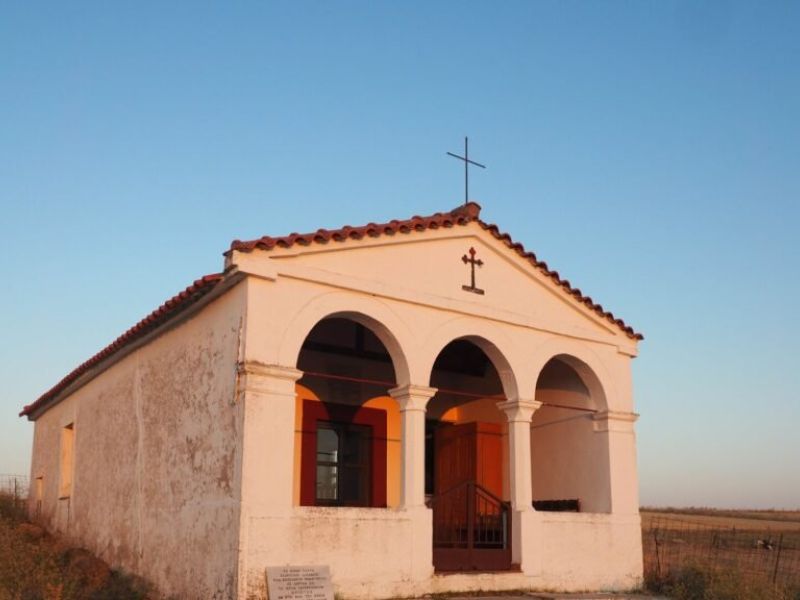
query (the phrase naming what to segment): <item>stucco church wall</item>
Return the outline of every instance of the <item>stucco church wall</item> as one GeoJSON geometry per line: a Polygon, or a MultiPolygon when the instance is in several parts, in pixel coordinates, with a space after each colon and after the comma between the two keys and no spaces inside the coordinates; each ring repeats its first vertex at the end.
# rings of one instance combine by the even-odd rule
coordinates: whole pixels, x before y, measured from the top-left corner
{"type": "Polygon", "coordinates": [[[113,565],[142,575],[153,581],[161,591],[181,597],[228,598],[234,594],[238,520],[236,470],[239,418],[234,404],[235,374],[244,297],[239,285],[184,322],[133,352],[36,419],[31,478],[44,477],[41,520],[50,528],[94,552],[113,565]],[[59,499],[59,450],[62,427],[74,422],[75,440],[73,489],[69,498],[59,499]]]}
{"type": "MultiPolygon", "coordinates": [[[[594,431],[591,413],[543,405],[534,415],[531,434],[532,486],[534,500],[578,499],[583,512],[611,512],[607,439],[594,431]]],[[[536,397],[542,402],[542,394],[536,397]]]]}
{"type": "Polygon", "coordinates": [[[476,285],[486,291],[485,302],[510,314],[520,315],[531,323],[540,323],[572,333],[593,336],[616,335],[614,328],[601,322],[594,323],[581,316],[575,302],[556,289],[539,273],[534,271],[527,262],[509,251],[502,242],[488,238],[477,230],[477,224],[473,230],[467,229],[427,231],[424,237],[397,243],[385,239],[356,245],[337,245],[335,251],[298,252],[291,250],[272,252],[272,256],[291,256],[290,261],[298,267],[308,266],[316,270],[345,275],[350,274],[371,282],[390,282],[395,286],[425,291],[423,295],[434,294],[442,298],[459,298],[462,294],[461,285],[470,283],[468,268],[462,263],[461,258],[472,245],[485,264],[478,270],[476,285]],[[511,281],[515,282],[513,288],[507,284],[511,281]]]}

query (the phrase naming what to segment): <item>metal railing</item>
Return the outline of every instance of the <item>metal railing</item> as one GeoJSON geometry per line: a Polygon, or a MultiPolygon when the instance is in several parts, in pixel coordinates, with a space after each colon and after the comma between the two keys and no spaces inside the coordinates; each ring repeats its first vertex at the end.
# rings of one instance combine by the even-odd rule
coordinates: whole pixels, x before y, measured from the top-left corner
{"type": "Polygon", "coordinates": [[[494,549],[504,549],[508,547],[510,521],[509,516],[509,503],[505,502],[475,482],[468,480],[432,498],[433,518],[433,544],[435,548],[494,549]]]}

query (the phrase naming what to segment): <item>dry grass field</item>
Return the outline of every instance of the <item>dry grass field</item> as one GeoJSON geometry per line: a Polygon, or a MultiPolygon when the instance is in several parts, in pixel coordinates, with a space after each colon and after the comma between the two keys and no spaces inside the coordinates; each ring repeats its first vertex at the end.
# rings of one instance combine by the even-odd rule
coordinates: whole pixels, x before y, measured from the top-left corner
{"type": "Polygon", "coordinates": [[[643,519],[659,517],[678,517],[683,520],[688,519],[700,523],[713,525],[755,529],[768,527],[772,528],[784,526],[788,528],[800,528],[800,510],[738,510],[688,507],[690,508],[660,508],[642,507],[641,512],[643,519]]]}
{"type": "Polygon", "coordinates": [[[145,600],[149,593],[149,586],[139,579],[111,569],[105,563],[84,550],[68,546],[38,526],[28,522],[23,510],[23,503],[12,495],[0,492],[0,600],[145,600]]]}
{"type": "Polygon", "coordinates": [[[666,509],[642,509],[642,529],[646,581],[650,588],[678,598],[705,600],[716,598],[751,600],[761,599],[800,600],[800,511],[738,511],[691,508],[683,510],[670,508],[666,509]]]}

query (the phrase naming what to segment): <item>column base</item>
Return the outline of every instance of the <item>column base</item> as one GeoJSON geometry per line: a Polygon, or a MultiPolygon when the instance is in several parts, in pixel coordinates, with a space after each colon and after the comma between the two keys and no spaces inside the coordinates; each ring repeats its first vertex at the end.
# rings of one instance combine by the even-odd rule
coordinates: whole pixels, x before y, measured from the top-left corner
{"type": "Polygon", "coordinates": [[[424,506],[409,507],[401,509],[411,519],[411,533],[410,564],[412,580],[419,581],[428,579],[434,575],[433,558],[433,516],[431,508],[424,506]]]}
{"type": "Polygon", "coordinates": [[[541,573],[542,542],[541,529],[541,520],[539,514],[532,509],[512,511],[512,562],[518,565],[523,573],[528,576],[535,576],[541,573]]]}

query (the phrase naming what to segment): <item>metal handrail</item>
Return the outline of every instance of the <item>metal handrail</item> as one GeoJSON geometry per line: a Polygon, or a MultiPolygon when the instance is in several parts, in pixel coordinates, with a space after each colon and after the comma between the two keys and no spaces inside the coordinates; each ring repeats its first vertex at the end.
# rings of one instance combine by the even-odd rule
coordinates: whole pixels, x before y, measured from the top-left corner
{"type": "Polygon", "coordinates": [[[467,480],[459,483],[438,494],[434,495],[431,500],[433,502],[442,497],[446,496],[462,487],[473,486],[478,490],[499,504],[510,506],[510,502],[503,500],[490,491],[473,480],[467,480]]]}
{"type": "Polygon", "coordinates": [[[434,511],[434,546],[444,548],[463,548],[470,549],[483,547],[508,548],[510,503],[500,499],[494,494],[474,481],[469,480],[460,483],[437,495],[431,500],[434,511]],[[456,497],[452,503],[444,503],[449,499],[466,491],[463,498],[456,497]]]}

